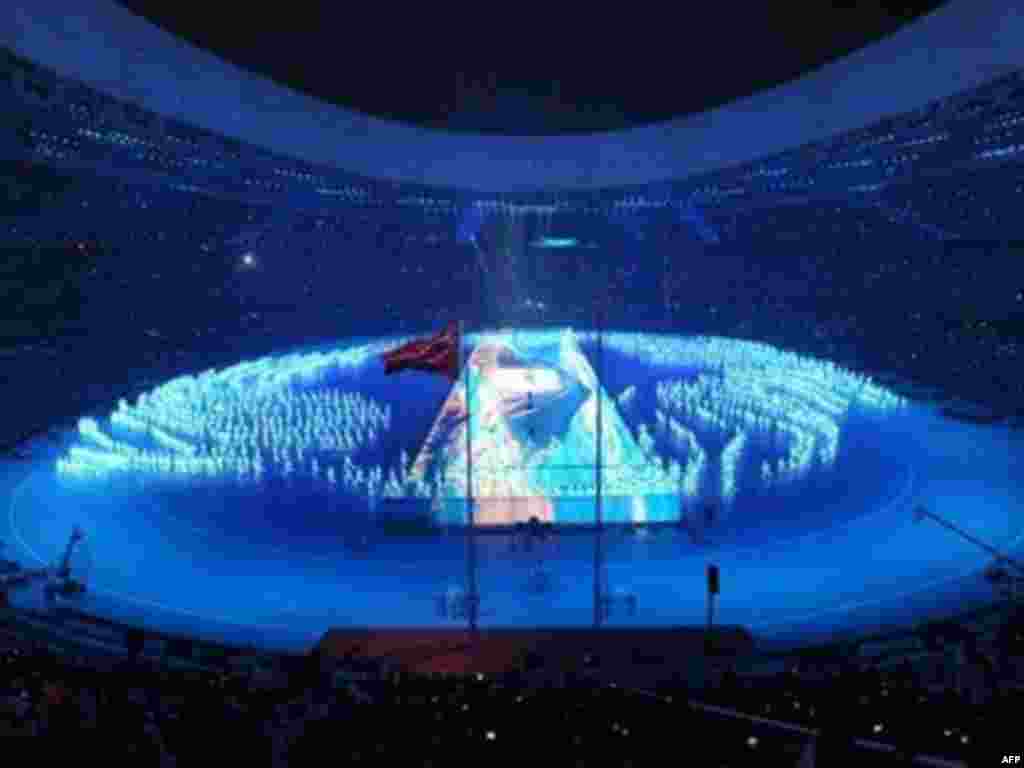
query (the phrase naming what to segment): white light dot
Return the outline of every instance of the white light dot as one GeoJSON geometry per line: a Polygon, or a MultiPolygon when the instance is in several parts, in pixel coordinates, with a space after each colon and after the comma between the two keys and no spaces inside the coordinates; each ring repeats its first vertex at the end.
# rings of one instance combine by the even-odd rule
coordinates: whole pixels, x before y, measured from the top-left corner
{"type": "Polygon", "coordinates": [[[487,731],[486,734],[486,739],[490,741],[496,740],[495,739],[497,734],[493,731],[487,731]]]}
{"type": "Polygon", "coordinates": [[[756,747],[759,742],[758,737],[752,736],[747,739],[747,745],[752,748],[756,747]]]}

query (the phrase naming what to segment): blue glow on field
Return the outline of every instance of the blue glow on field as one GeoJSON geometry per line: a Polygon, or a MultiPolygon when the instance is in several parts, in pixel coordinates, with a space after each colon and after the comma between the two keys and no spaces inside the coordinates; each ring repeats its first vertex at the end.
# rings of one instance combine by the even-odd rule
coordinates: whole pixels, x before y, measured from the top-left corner
{"type": "MultiPolygon", "coordinates": [[[[376,368],[387,341],[359,347],[303,353],[240,363],[227,369],[178,378],[140,396],[133,405],[122,401],[106,420],[84,419],[79,423],[78,442],[57,464],[64,479],[139,478],[181,485],[204,482],[259,486],[270,478],[303,481],[320,491],[370,497],[463,498],[466,490],[449,476],[462,474],[464,465],[452,460],[442,471],[448,478],[412,466],[408,457],[420,449],[414,433],[404,434],[392,416],[402,399],[386,402],[363,375],[376,368]],[[402,448],[382,457],[382,443],[395,444],[396,437],[402,448]]],[[[731,501],[746,488],[761,490],[793,483],[816,471],[827,471],[837,460],[845,421],[851,412],[882,414],[905,407],[906,402],[863,377],[822,362],[751,342],[707,337],[685,338],[612,333],[603,340],[607,348],[624,356],[620,366],[649,366],[648,398],[654,405],[645,415],[637,409],[637,386],[631,383],[614,399],[602,394],[605,422],[603,491],[611,497],[656,496],[731,501]],[[672,375],[673,369],[689,372],[684,379],[672,375]]],[[[587,441],[562,456],[548,447],[546,463],[534,464],[534,482],[510,491],[507,452],[478,460],[475,496],[593,496],[596,449],[593,439],[595,412],[592,398],[578,411],[581,427],[589,436],[558,434],[556,441],[587,441]]],[[[587,391],[603,390],[607,371],[593,371],[581,345],[594,342],[593,333],[565,331],[513,331],[479,334],[471,339],[473,346],[499,345],[537,356],[552,348],[587,391]]],[[[474,439],[484,445],[488,435],[474,422],[474,439]]],[[[424,374],[405,374],[410,385],[424,374]]]]}
{"type": "MultiPolygon", "coordinates": [[[[719,618],[781,641],[913,622],[926,613],[947,613],[989,594],[979,574],[987,558],[939,527],[912,523],[912,508],[921,503],[997,546],[1013,552],[1024,533],[1024,493],[1015,470],[1024,451],[1014,433],[955,424],[851,371],[763,344],[719,338],[607,333],[599,356],[593,331],[550,330],[477,333],[466,339],[472,373],[475,521],[491,529],[479,539],[482,626],[588,626],[592,618],[594,532],[575,524],[595,521],[596,404],[603,408],[605,522],[686,522],[637,534],[613,525],[602,535],[607,590],[638,597],[637,617],[612,616],[612,624],[666,626],[704,621],[704,566],[718,562],[724,579],[719,618]],[[546,556],[555,596],[548,603],[523,587],[536,563],[516,555],[503,524],[550,513],[561,535],[546,556]]],[[[167,629],[204,632],[264,645],[275,631],[310,641],[329,626],[449,626],[435,614],[435,596],[464,586],[467,553],[462,536],[393,525],[408,509],[444,524],[464,524],[465,478],[457,434],[424,449],[441,413],[466,384],[417,372],[385,377],[379,355],[411,336],[301,351],[174,379],[102,415],[83,418],[56,464],[41,468],[16,489],[0,536],[34,565],[58,559],[72,525],[82,525],[91,548],[90,610],[167,629]]]]}

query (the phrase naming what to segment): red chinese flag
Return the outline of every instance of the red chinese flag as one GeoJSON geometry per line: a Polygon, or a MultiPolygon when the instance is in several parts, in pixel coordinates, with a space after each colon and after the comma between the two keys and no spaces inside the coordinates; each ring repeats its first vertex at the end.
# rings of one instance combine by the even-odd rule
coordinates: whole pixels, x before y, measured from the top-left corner
{"type": "Polygon", "coordinates": [[[383,355],[386,375],[406,370],[417,370],[442,374],[453,380],[457,380],[459,373],[459,332],[456,323],[450,323],[445,330],[432,337],[411,341],[383,355]]]}

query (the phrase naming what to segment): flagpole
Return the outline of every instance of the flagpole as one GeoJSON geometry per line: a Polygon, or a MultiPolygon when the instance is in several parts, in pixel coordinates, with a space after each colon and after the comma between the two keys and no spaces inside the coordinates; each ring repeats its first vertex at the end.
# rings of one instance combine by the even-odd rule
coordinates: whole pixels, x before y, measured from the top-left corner
{"type": "Polygon", "coordinates": [[[597,316],[597,365],[595,394],[597,398],[596,429],[596,438],[597,442],[595,466],[595,517],[596,529],[595,533],[594,574],[594,627],[599,628],[604,620],[604,598],[602,586],[603,574],[603,510],[602,487],[603,425],[601,395],[601,380],[603,369],[602,309],[599,304],[597,316]]]}
{"type": "Polygon", "coordinates": [[[599,372],[598,370],[597,394],[598,398],[596,419],[597,447],[596,481],[597,499],[597,521],[599,526],[603,524],[603,509],[602,498],[603,492],[602,475],[603,453],[603,425],[602,388],[601,381],[603,374],[604,357],[603,340],[603,334],[604,312],[602,307],[599,311],[598,326],[598,344],[597,353],[599,372]]]}
{"type": "Polygon", "coordinates": [[[465,370],[466,435],[467,475],[467,521],[468,527],[467,548],[467,582],[468,614],[470,631],[475,634],[478,627],[478,607],[475,527],[475,515],[473,489],[472,414],[471,368],[468,355],[463,361],[464,322],[459,320],[459,341],[460,371],[465,370]]]}
{"type": "Polygon", "coordinates": [[[464,393],[466,412],[466,450],[467,488],[466,495],[468,503],[468,520],[472,525],[473,517],[472,500],[473,496],[472,481],[472,433],[471,426],[472,414],[470,380],[470,370],[468,364],[468,357],[464,357],[463,346],[465,335],[464,321],[459,320],[459,346],[458,350],[459,360],[459,371],[465,373],[464,393]]]}

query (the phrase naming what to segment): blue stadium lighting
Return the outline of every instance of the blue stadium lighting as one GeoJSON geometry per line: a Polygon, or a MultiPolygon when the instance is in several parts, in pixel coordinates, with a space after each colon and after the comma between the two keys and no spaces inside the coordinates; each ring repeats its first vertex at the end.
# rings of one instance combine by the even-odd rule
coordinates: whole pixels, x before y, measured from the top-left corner
{"type": "Polygon", "coordinates": [[[570,237],[542,237],[532,242],[531,246],[536,248],[547,249],[559,249],[572,248],[578,246],[578,239],[570,237]]]}
{"type": "MultiPolygon", "coordinates": [[[[678,511],[678,501],[660,511],[636,499],[662,496],[684,500],[715,499],[729,505],[742,492],[780,489],[834,466],[850,412],[883,413],[903,408],[907,402],[862,377],[827,362],[803,357],[762,344],[714,337],[675,337],[620,333],[606,334],[604,344],[636,363],[663,373],[653,385],[654,408],[647,423],[637,408],[637,385],[629,385],[615,398],[605,392],[581,345],[592,344],[594,333],[550,330],[482,334],[471,339],[476,346],[503,343],[523,355],[553,354],[563,368],[511,369],[495,379],[500,388],[534,386],[541,398],[557,393],[567,369],[589,390],[600,391],[605,415],[603,489],[608,496],[632,498],[624,513],[630,520],[654,520],[678,511]]],[[[455,449],[441,470],[425,471],[419,444],[409,442],[390,463],[379,452],[401,426],[392,416],[398,402],[382,402],[366,376],[393,339],[371,344],[243,362],[227,369],[174,379],[139,397],[133,405],[122,400],[107,419],[81,419],[76,442],[57,463],[58,474],[67,480],[140,479],[178,484],[223,483],[257,488],[271,478],[304,481],[326,493],[378,498],[432,499],[465,497],[463,466],[455,449]]],[[[593,496],[596,446],[589,431],[597,406],[592,397],[581,405],[574,423],[521,467],[508,466],[509,447],[516,441],[512,421],[477,461],[474,494],[480,498],[522,496],[527,488],[552,499],[593,496]]],[[[487,444],[482,425],[473,423],[480,446],[487,444]]]]}
{"type": "MultiPolygon", "coordinates": [[[[749,628],[765,650],[913,626],[990,605],[1013,587],[1005,566],[1024,546],[1017,344],[1009,316],[1024,306],[1024,279],[1012,270],[1024,153],[1023,56],[984,43],[990,26],[1008,41],[1006,14],[965,26],[971,2],[960,13],[938,14],[874,47],[875,68],[896,86],[873,88],[866,67],[836,65],[761,96],[755,132],[744,104],[723,105],[712,117],[607,136],[437,136],[396,125],[365,138],[365,116],[307,114],[310,103],[232,68],[187,84],[190,110],[180,104],[189,51],[127,12],[88,26],[145,42],[138,89],[109,76],[109,59],[83,45],[111,35],[20,34],[0,85],[20,132],[8,150],[14,197],[4,241],[32,269],[73,262],[72,291],[27,302],[51,313],[20,313],[9,338],[49,337],[0,349],[18,371],[107,367],[110,386],[146,357],[133,397],[96,411],[92,386],[69,435],[41,431],[12,447],[0,534],[8,553],[43,577],[77,528],[97,562],[77,611],[149,630],[304,653],[329,629],[409,627],[509,628],[701,626],[706,620],[707,565],[720,567],[724,589],[713,618],[721,625],[749,628]],[[351,339],[149,380],[205,355],[218,337],[269,345],[334,326],[338,333],[484,317],[529,325],[588,322],[601,295],[609,299],[604,331],[510,328],[464,336],[462,373],[453,379],[411,370],[387,377],[379,356],[407,338],[351,339]],[[829,361],[733,338],[607,331],[644,326],[777,339],[876,369],[915,402],[829,361]],[[926,51],[931,34],[949,43],[935,61],[908,58],[899,46],[926,51]],[[137,319],[122,351],[101,348],[127,316],[137,319]],[[353,258],[362,277],[387,285],[386,301],[351,280],[353,258]],[[283,106],[272,114],[248,114],[235,95],[283,106]],[[66,348],[65,324],[90,331],[93,343],[66,348]],[[830,79],[835,99],[824,105],[812,98],[830,79]],[[187,313],[176,299],[197,287],[187,313]],[[979,310],[950,323],[957,307],[979,310]]],[[[11,440],[44,423],[51,393],[30,380],[12,391],[11,440]]],[[[48,590],[11,589],[12,608],[39,609],[48,590]]],[[[480,743],[496,743],[500,726],[484,722],[480,743]]],[[[629,738],[634,724],[618,719],[611,732],[629,738]]],[[[749,731],[743,749],[766,748],[749,731]]]]}

